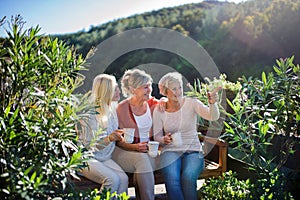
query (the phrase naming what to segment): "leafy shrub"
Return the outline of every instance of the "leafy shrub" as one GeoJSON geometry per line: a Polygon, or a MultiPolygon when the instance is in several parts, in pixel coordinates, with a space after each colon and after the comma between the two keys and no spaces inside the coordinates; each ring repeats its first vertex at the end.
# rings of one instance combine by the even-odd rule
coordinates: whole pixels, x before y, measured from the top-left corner
{"type": "Polygon", "coordinates": [[[237,173],[231,171],[223,173],[223,177],[213,178],[208,178],[198,192],[199,199],[212,199],[233,200],[231,199],[238,200],[243,200],[250,199],[252,198],[251,191],[252,186],[249,179],[245,180],[238,180],[236,177],[237,173]]]}
{"type": "MultiPolygon", "coordinates": [[[[249,78],[243,77],[236,83],[227,82],[224,75],[212,80],[207,80],[206,84],[198,82],[192,88],[188,95],[196,97],[203,101],[207,99],[206,95],[207,91],[220,85],[228,91],[233,92],[233,96],[226,100],[231,109],[226,109],[226,116],[224,121],[226,132],[220,136],[228,141],[233,148],[228,150],[231,156],[248,164],[250,170],[253,170],[258,176],[253,189],[249,188],[251,195],[254,199],[293,199],[286,186],[287,178],[280,170],[285,163],[290,153],[294,152],[293,147],[296,143],[295,137],[299,136],[299,122],[300,118],[299,107],[300,98],[299,93],[299,87],[300,83],[299,79],[300,67],[293,63],[294,57],[277,60],[277,66],[274,66],[274,72],[267,74],[263,72],[260,80],[257,78],[249,78]],[[283,135],[284,144],[277,155],[269,151],[275,135],[283,135]]],[[[222,187],[232,181],[234,185],[236,180],[227,178],[226,182],[211,180],[210,184],[218,185],[218,188],[222,187]]],[[[215,191],[211,189],[211,195],[215,196],[224,194],[213,194],[215,191]]],[[[216,127],[223,128],[222,124],[216,124],[216,127]]],[[[207,126],[211,124],[199,122],[207,126]]],[[[221,105],[221,111],[225,111],[221,105]]],[[[226,197],[231,195],[226,193],[226,197]]]]}
{"type": "Polygon", "coordinates": [[[275,168],[273,171],[267,172],[263,174],[260,174],[260,178],[254,183],[254,187],[252,188],[251,193],[253,195],[254,199],[262,199],[260,200],[270,199],[292,200],[294,199],[292,195],[286,190],[286,179],[282,173],[275,168]]]}
{"type": "Polygon", "coordinates": [[[243,160],[251,165],[255,166],[258,171],[265,171],[266,167],[271,172],[275,167],[278,168],[282,167],[294,144],[293,136],[298,136],[300,115],[299,107],[300,101],[299,87],[300,83],[299,77],[300,71],[300,66],[293,63],[294,57],[285,59],[277,60],[277,66],[274,66],[275,76],[271,71],[268,75],[262,72],[261,80],[257,79],[243,77],[241,80],[243,86],[238,95],[232,102],[228,101],[229,104],[234,111],[233,115],[228,113],[228,119],[226,124],[227,137],[232,145],[235,145],[238,150],[245,153],[245,157],[243,160]],[[279,159],[277,166],[272,166],[269,162],[273,159],[273,155],[268,152],[272,140],[275,135],[281,135],[285,136],[286,142],[285,146],[290,148],[282,148],[282,154],[278,155],[279,159]]]}
{"type": "Polygon", "coordinates": [[[245,180],[241,180],[237,179],[237,173],[230,171],[223,173],[223,177],[211,178],[207,179],[203,185],[198,192],[199,199],[212,199],[233,200],[231,199],[237,200],[258,199],[262,200],[271,199],[282,199],[291,200],[294,198],[285,191],[285,183],[282,179],[284,178],[278,171],[277,169],[272,172],[266,174],[265,178],[262,178],[253,183],[250,179],[245,180]]]}
{"type": "Polygon", "coordinates": [[[277,65],[273,67],[274,71],[267,74],[263,72],[261,76],[261,80],[257,78],[253,79],[252,77],[248,78],[244,77],[241,79],[242,87],[236,98],[232,101],[227,101],[234,113],[227,113],[227,119],[225,123],[226,129],[226,134],[222,136],[229,142],[233,150],[229,152],[232,156],[247,163],[251,169],[256,171],[258,176],[256,195],[261,195],[261,199],[289,199],[291,198],[285,190],[286,177],[281,174],[280,170],[284,165],[290,153],[293,153],[293,147],[297,142],[296,138],[299,133],[299,127],[300,113],[299,106],[300,100],[299,87],[300,83],[299,78],[300,70],[300,66],[293,63],[294,57],[277,60],[277,65]],[[277,154],[273,153],[274,149],[270,151],[274,137],[277,135],[282,135],[284,145],[278,150],[277,154]]]}
{"type": "MultiPolygon", "coordinates": [[[[77,55],[76,51],[58,40],[38,35],[40,28],[36,27],[22,32],[23,20],[19,15],[12,19],[11,32],[7,31],[8,37],[0,41],[0,64],[1,68],[0,97],[1,106],[0,111],[0,167],[1,199],[50,199],[55,198],[62,199],[103,199],[111,197],[110,191],[101,195],[96,191],[83,193],[75,190],[68,178],[70,176],[75,176],[76,169],[83,166],[84,160],[83,149],[77,146],[77,135],[74,127],[81,116],[76,115],[83,109],[77,97],[73,94],[75,89],[82,83],[83,77],[77,72],[83,69],[84,60],[81,55],[77,55]]],[[[125,195],[117,197],[123,199],[125,195]]]]}

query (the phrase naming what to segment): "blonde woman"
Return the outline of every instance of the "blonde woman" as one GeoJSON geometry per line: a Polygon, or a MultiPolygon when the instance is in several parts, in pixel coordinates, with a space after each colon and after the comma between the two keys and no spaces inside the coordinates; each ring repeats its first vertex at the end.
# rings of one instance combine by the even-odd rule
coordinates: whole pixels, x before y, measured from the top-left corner
{"type": "Polygon", "coordinates": [[[119,165],[111,159],[115,146],[115,142],[122,140],[123,131],[118,129],[118,123],[116,111],[116,105],[120,98],[120,91],[114,76],[105,74],[101,74],[96,76],[93,82],[92,93],[92,103],[94,106],[95,112],[89,116],[89,119],[84,132],[80,135],[80,139],[86,147],[90,150],[94,158],[88,161],[88,167],[82,170],[81,173],[87,178],[102,185],[101,186],[100,191],[101,191],[105,188],[109,189],[110,188],[112,192],[116,192],[119,194],[125,192],[127,193],[128,185],[128,177],[119,165]]]}
{"type": "Polygon", "coordinates": [[[219,119],[219,110],[217,104],[216,104],[218,97],[216,92],[208,94],[209,106],[204,105],[202,102],[194,98],[185,97],[183,94],[183,88],[182,75],[177,72],[173,72],[165,75],[159,80],[159,89],[161,94],[167,97],[166,107],[165,112],[159,112],[156,107],[153,114],[153,119],[154,139],[160,142],[163,147],[161,151],[160,162],[165,181],[167,193],[169,199],[184,200],[197,200],[197,181],[199,174],[204,170],[204,158],[201,145],[199,141],[196,127],[197,115],[211,121],[219,119]]]}

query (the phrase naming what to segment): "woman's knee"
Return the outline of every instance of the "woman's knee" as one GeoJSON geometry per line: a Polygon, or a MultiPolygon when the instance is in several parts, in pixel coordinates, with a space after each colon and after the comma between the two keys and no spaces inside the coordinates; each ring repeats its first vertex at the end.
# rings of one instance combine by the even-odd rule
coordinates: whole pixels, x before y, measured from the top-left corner
{"type": "Polygon", "coordinates": [[[151,162],[149,157],[148,154],[144,153],[140,153],[136,158],[135,166],[136,170],[135,172],[142,173],[153,172],[153,167],[154,167],[152,162],[151,162]]]}
{"type": "Polygon", "coordinates": [[[118,189],[118,185],[119,186],[121,181],[119,176],[116,174],[111,174],[111,175],[105,178],[103,182],[103,187],[110,188],[111,188],[112,191],[116,191],[118,189]]]}
{"type": "Polygon", "coordinates": [[[199,171],[187,171],[189,172],[182,173],[181,179],[182,183],[187,184],[192,184],[196,183],[200,173],[202,172],[199,171]]]}
{"type": "Polygon", "coordinates": [[[124,172],[125,173],[120,173],[119,177],[120,179],[120,184],[128,184],[128,179],[129,181],[128,175],[124,172]]]}

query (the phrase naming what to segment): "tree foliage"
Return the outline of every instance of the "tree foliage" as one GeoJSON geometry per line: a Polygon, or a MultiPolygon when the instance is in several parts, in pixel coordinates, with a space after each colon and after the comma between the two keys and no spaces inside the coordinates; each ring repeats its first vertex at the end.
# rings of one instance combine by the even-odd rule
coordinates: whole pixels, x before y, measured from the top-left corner
{"type": "MultiPolygon", "coordinates": [[[[148,27],[161,27],[175,30],[194,39],[206,49],[217,65],[221,73],[227,74],[228,80],[235,81],[243,75],[258,77],[262,71],[271,71],[272,67],[273,61],[281,57],[289,57],[300,53],[298,36],[300,33],[300,28],[297,28],[300,21],[300,2],[293,0],[249,0],[239,4],[225,2],[211,1],[207,1],[195,4],[189,4],[171,8],[164,8],[160,10],[145,13],[116,20],[97,26],[93,26],[87,32],[83,31],[73,34],[59,35],[58,37],[66,41],[67,44],[74,45],[79,51],[85,55],[92,47],[97,45],[108,38],[123,31],[137,28],[148,27]]],[[[189,63],[179,62],[178,58],[174,55],[167,55],[168,61],[160,60],[161,52],[153,50],[148,58],[149,51],[140,50],[135,52],[138,55],[143,54],[143,58],[155,59],[152,62],[158,62],[177,68],[171,64],[175,63],[183,69],[179,72],[186,73],[192,68],[189,63]]],[[[141,57],[130,53],[123,56],[111,66],[112,71],[118,74],[119,66],[125,66],[128,68],[133,67],[145,62],[141,61],[141,57]],[[123,63],[122,60],[130,60],[130,63],[123,63]]],[[[186,77],[191,83],[195,80],[191,75],[186,77]]]]}

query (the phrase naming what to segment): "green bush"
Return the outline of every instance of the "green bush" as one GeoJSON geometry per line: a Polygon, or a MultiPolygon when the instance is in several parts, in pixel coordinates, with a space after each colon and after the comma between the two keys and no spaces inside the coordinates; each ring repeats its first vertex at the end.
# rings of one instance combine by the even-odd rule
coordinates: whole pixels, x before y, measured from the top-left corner
{"type": "Polygon", "coordinates": [[[294,199],[292,195],[286,190],[286,179],[282,173],[275,168],[273,171],[267,172],[267,170],[264,174],[260,174],[260,178],[254,183],[254,187],[252,188],[251,193],[255,199],[265,200],[269,199],[292,200],[294,199]]]}
{"type": "Polygon", "coordinates": [[[256,187],[256,195],[262,199],[291,199],[285,187],[288,176],[282,174],[281,169],[286,162],[289,155],[294,152],[293,146],[298,142],[295,138],[299,133],[300,107],[299,78],[300,66],[293,63],[294,57],[277,60],[277,65],[273,67],[274,71],[267,74],[263,72],[260,79],[251,77],[249,78],[244,77],[240,80],[242,87],[236,98],[232,101],[227,101],[234,113],[227,113],[227,119],[225,123],[226,129],[226,134],[222,136],[228,141],[233,149],[228,151],[232,156],[247,163],[250,169],[255,171],[258,176],[256,187]],[[283,144],[280,149],[272,149],[274,136],[281,135],[283,144]]]}
{"type": "Polygon", "coordinates": [[[208,178],[198,192],[199,199],[205,199],[212,200],[210,199],[218,200],[216,199],[229,200],[239,200],[258,199],[262,200],[273,199],[282,199],[291,200],[294,198],[288,194],[285,190],[284,181],[280,180],[284,177],[277,171],[279,170],[275,170],[267,174],[264,179],[260,179],[252,183],[250,179],[244,180],[240,180],[236,177],[238,173],[230,171],[223,173],[223,177],[213,178],[208,178]]]}
{"type": "MultiPolygon", "coordinates": [[[[300,95],[299,90],[300,80],[299,82],[300,66],[293,63],[295,57],[277,60],[277,65],[273,67],[274,71],[267,74],[263,72],[260,79],[249,77],[250,78],[243,77],[236,83],[227,82],[224,75],[212,80],[207,79],[207,84],[196,82],[195,84],[187,94],[198,98],[205,102],[207,90],[211,90],[221,84],[224,89],[234,94],[227,99],[227,103],[230,107],[225,109],[220,105],[221,112],[226,114],[224,121],[226,132],[220,136],[230,144],[229,153],[233,157],[246,163],[249,167],[249,169],[254,171],[257,177],[253,188],[249,188],[251,196],[255,199],[293,199],[286,185],[288,178],[280,170],[287,160],[289,154],[294,152],[293,148],[297,141],[294,136],[298,137],[300,116],[299,109],[300,95]],[[271,150],[273,138],[277,135],[282,135],[284,145],[275,153],[271,150]]],[[[221,199],[231,199],[230,195],[227,190],[221,188],[226,185],[237,184],[237,180],[228,178],[224,180],[210,180],[209,185],[209,189],[205,190],[206,195],[212,195],[212,199],[220,199],[215,197],[220,195],[221,199]],[[211,185],[222,191],[217,192],[211,185]]],[[[214,126],[200,121],[199,124],[209,126],[215,129],[223,128],[223,124],[219,123],[214,126]]],[[[243,185],[242,182],[238,184],[243,185]]]]}
{"type": "Polygon", "coordinates": [[[224,173],[223,172],[223,177],[213,178],[208,178],[198,192],[198,195],[199,199],[218,200],[216,199],[229,200],[243,200],[252,199],[251,190],[252,186],[249,179],[245,180],[238,180],[236,177],[237,173],[231,171],[224,173]]]}
{"type": "Polygon", "coordinates": [[[293,63],[294,57],[285,59],[277,60],[277,66],[273,66],[275,74],[271,72],[268,74],[262,73],[261,80],[257,79],[243,77],[241,80],[242,88],[236,98],[232,102],[227,101],[235,113],[231,114],[227,113],[227,121],[226,125],[227,137],[232,145],[245,154],[243,160],[253,166],[258,170],[262,172],[266,170],[272,171],[283,166],[296,141],[292,137],[298,135],[298,127],[300,118],[299,103],[300,95],[299,91],[300,79],[299,81],[300,66],[293,63]],[[279,160],[276,166],[270,165],[270,161],[274,159],[268,150],[275,135],[282,135],[286,141],[285,147],[290,147],[282,149],[281,155],[276,155],[279,160]]]}
{"type": "MultiPolygon", "coordinates": [[[[36,27],[22,32],[23,20],[19,15],[12,19],[11,30],[6,32],[8,36],[0,41],[0,62],[1,88],[0,99],[1,104],[0,113],[0,167],[1,199],[50,199],[54,198],[69,199],[109,199],[111,195],[109,191],[103,195],[96,191],[84,193],[75,190],[68,178],[75,175],[75,170],[84,165],[84,158],[83,149],[77,146],[77,135],[75,129],[76,124],[80,118],[79,114],[83,109],[78,98],[73,94],[75,89],[82,83],[83,78],[77,71],[84,69],[83,65],[85,61],[81,55],[77,55],[76,51],[57,39],[53,39],[38,34],[40,28],[36,27]]],[[[121,195],[119,199],[126,199],[126,195],[121,195]]]]}

